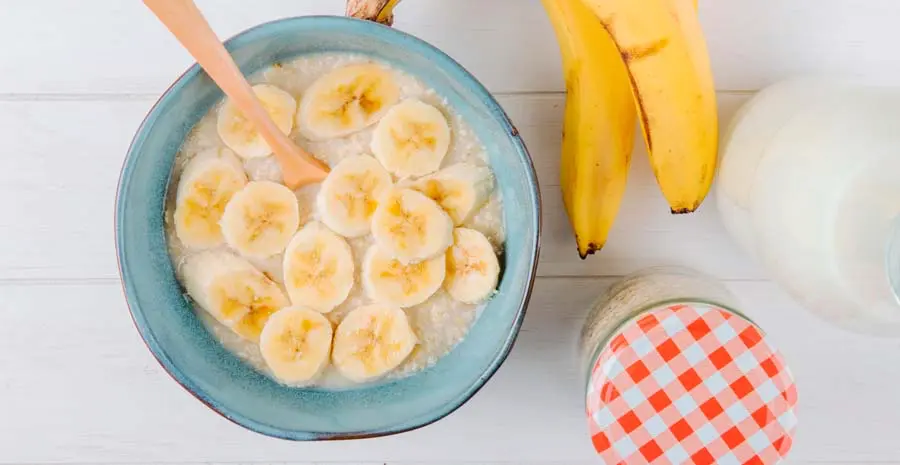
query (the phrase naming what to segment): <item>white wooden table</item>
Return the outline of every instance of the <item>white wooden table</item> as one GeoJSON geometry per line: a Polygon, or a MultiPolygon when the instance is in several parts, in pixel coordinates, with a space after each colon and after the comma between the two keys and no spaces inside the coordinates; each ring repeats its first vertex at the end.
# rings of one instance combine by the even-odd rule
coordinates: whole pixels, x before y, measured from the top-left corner
{"type": "MultiPolygon", "coordinates": [[[[191,60],[137,0],[1,0],[0,5],[0,317],[0,463],[230,463],[579,464],[594,463],[583,420],[580,376],[575,366],[574,341],[589,302],[619,275],[657,264],[685,264],[721,277],[744,303],[743,308],[771,334],[791,364],[800,388],[800,427],[790,464],[900,464],[900,340],[865,338],[834,329],[801,310],[725,237],[711,199],[694,216],[670,217],[641,150],[636,156],[622,213],[604,252],[588,261],[579,261],[558,191],[558,156],[564,95],[556,43],[538,0],[408,0],[398,9],[396,27],[424,38],[454,56],[496,94],[522,133],[535,159],[544,198],[544,247],[533,299],[518,342],[507,362],[480,393],[453,415],[429,427],[398,436],[353,442],[295,443],[272,439],[241,429],[208,410],[173,382],[149,355],[130,320],[118,281],[114,255],[112,217],[116,179],[131,136],[157,97],[191,60]]],[[[824,71],[854,74],[878,82],[896,82],[900,75],[899,0],[701,0],[701,12],[718,86],[723,124],[746,98],[767,83],[799,73],[824,71]]],[[[341,13],[344,0],[206,0],[200,5],[222,37],[264,21],[286,16],[341,13]]]]}

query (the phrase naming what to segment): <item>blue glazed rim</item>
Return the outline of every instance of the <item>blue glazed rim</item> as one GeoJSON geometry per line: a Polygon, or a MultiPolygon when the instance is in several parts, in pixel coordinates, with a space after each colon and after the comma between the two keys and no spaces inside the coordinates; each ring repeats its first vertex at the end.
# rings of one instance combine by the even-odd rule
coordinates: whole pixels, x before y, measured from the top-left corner
{"type": "Polygon", "coordinates": [[[284,429],[265,424],[234,412],[214,399],[196,385],[189,376],[177,369],[162,349],[142,313],[134,311],[131,302],[137,302],[133,286],[126,277],[130,273],[123,257],[122,230],[121,218],[124,205],[121,199],[127,188],[136,157],[135,151],[143,144],[148,129],[160,115],[160,109],[169,103],[187,82],[203,72],[196,62],[176,79],[154,104],[142,122],[131,142],[121,169],[115,199],[114,223],[117,264],[120,280],[132,320],[143,341],[162,368],[185,390],[220,416],[244,428],[266,436],[297,441],[345,440],[386,436],[410,431],[429,425],[446,417],[458,409],[475,395],[495,373],[507,358],[517,339],[534,286],[541,245],[542,212],[540,190],[532,159],[518,131],[500,105],[489,92],[471,73],[445,53],[423,40],[411,35],[374,22],[338,16],[306,16],[284,18],[260,24],[238,33],[224,42],[227,48],[236,48],[253,41],[272,28],[289,28],[298,22],[315,21],[335,24],[361,36],[377,34],[395,34],[411,51],[427,56],[450,75],[455,81],[470,90],[483,102],[494,119],[501,123],[517,150],[532,192],[532,208],[535,213],[533,225],[535,245],[528,258],[531,264],[512,328],[501,348],[483,374],[457,397],[425,420],[415,419],[382,430],[339,433],[318,433],[284,429]]]}

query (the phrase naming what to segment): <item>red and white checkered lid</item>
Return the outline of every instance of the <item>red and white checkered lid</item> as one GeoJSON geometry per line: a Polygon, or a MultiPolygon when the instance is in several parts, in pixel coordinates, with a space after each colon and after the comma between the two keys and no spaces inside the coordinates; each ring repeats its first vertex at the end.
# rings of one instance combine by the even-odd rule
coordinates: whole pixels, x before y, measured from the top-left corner
{"type": "Polygon", "coordinates": [[[619,330],[597,358],[592,370],[587,392],[587,413],[590,432],[595,449],[606,464],[719,464],[776,464],[790,451],[797,420],[795,414],[797,395],[792,375],[780,355],[770,344],[761,330],[748,320],[719,307],[703,304],[677,304],[658,308],[645,313],[619,330]]]}

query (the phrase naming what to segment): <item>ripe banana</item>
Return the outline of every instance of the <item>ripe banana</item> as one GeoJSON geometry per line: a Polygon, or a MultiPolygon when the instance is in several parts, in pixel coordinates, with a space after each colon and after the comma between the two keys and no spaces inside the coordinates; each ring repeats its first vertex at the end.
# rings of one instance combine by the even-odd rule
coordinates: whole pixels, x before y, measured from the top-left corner
{"type": "Polygon", "coordinates": [[[288,299],[276,284],[244,259],[227,252],[219,250],[208,250],[187,257],[181,269],[186,289],[201,308],[239,335],[251,341],[257,341],[262,330],[270,315],[289,304],[288,299]]]}
{"type": "Polygon", "coordinates": [[[322,184],[317,197],[317,205],[322,220],[329,228],[346,237],[358,237],[368,234],[371,229],[371,220],[380,198],[390,190],[393,184],[391,176],[375,159],[367,155],[345,157],[334,167],[322,184]]]}
{"type": "Polygon", "coordinates": [[[446,263],[447,275],[443,286],[454,299],[465,303],[476,304],[485,300],[493,293],[497,286],[500,269],[499,262],[492,245],[482,233],[474,229],[462,228],[456,228],[453,233],[454,243],[446,253],[446,263]]]}
{"type": "Polygon", "coordinates": [[[255,258],[265,258],[282,252],[299,226],[299,209],[298,200],[294,193],[284,185],[268,181],[255,181],[249,183],[241,190],[233,195],[225,208],[220,223],[225,240],[230,246],[245,256],[255,258]]]}
{"type": "Polygon", "coordinates": [[[602,248],[618,212],[625,189],[628,168],[633,147],[636,114],[627,71],[615,45],[604,31],[598,19],[578,0],[542,0],[554,28],[560,46],[567,90],[563,142],[561,153],[561,190],[571,225],[575,232],[579,255],[584,258],[602,248]]]}
{"type": "Polygon", "coordinates": [[[220,148],[207,151],[196,155],[186,166],[179,181],[176,194],[176,205],[174,213],[174,223],[176,235],[185,246],[195,248],[208,248],[220,244],[224,241],[219,222],[227,204],[235,193],[242,189],[248,182],[241,163],[231,150],[220,148]]]}
{"type": "Polygon", "coordinates": [[[346,315],[336,330],[332,355],[333,363],[343,375],[353,381],[360,382],[370,381],[379,378],[400,365],[409,355],[417,343],[417,338],[411,327],[404,311],[398,308],[379,304],[358,307],[346,315]]]}
{"type": "Polygon", "coordinates": [[[322,314],[303,307],[289,307],[280,310],[270,316],[260,335],[260,352],[266,364],[278,380],[291,385],[306,385],[315,380],[328,364],[330,356],[333,333],[331,324],[322,314]]]}
{"type": "Polygon", "coordinates": [[[400,90],[392,73],[383,67],[372,63],[343,66],[325,74],[312,83],[301,100],[297,114],[297,124],[301,133],[310,140],[321,140],[345,136],[361,130],[379,121],[389,109],[399,100],[400,90]]]}
{"type": "MultiPolygon", "coordinates": [[[[241,111],[227,98],[218,112],[217,127],[218,134],[225,144],[240,156],[246,159],[265,157],[272,153],[271,149],[256,129],[254,124],[245,118],[241,111]]],[[[285,134],[289,134],[292,129],[297,106],[295,99],[288,93],[278,87],[267,84],[259,84],[252,87],[254,92],[278,128],[285,134]]]]}
{"type": "Polygon", "coordinates": [[[708,193],[715,171],[717,158],[718,126],[715,89],[706,45],[696,11],[695,3],[691,0],[581,0],[595,14],[603,28],[614,41],[627,68],[652,166],[659,185],[673,213],[688,213],[697,209],[708,193]]]}
{"type": "Polygon", "coordinates": [[[397,188],[385,195],[380,202],[372,217],[372,234],[375,242],[385,253],[405,264],[419,262],[442,254],[452,243],[453,223],[449,216],[436,202],[416,190],[397,188]]]}
{"type": "Polygon", "coordinates": [[[319,222],[310,222],[293,236],[285,252],[283,265],[284,275],[284,283],[292,302],[296,305],[303,305],[322,313],[327,313],[347,299],[354,283],[355,267],[351,249],[346,241],[319,222]]]}
{"type": "Polygon", "coordinates": [[[374,300],[378,302],[404,308],[415,306],[425,301],[439,289],[444,281],[446,273],[445,256],[439,255],[433,258],[412,264],[404,264],[390,256],[377,246],[373,246],[367,251],[362,268],[362,281],[367,294],[374,300]]]}
{"type": "Polygon", "coordinates": [[[448,123],[443,113],[433,106],[415,99],[407,99],[389,109],[374,130],[371,142],[371,151],[387,170],[401,178],[427,175],[438,170],[448,150],[451,136],[448,123]]]}
{"type": "Polygon", "coordinates": [[[439,204],[448,214],[457,226],[461,225],[471,219],[472,215],[486,203],[494,189],[494,177],[490,168],[469,163],[458,163],[410,183],[409,187],[421,192],[439,204]]]}

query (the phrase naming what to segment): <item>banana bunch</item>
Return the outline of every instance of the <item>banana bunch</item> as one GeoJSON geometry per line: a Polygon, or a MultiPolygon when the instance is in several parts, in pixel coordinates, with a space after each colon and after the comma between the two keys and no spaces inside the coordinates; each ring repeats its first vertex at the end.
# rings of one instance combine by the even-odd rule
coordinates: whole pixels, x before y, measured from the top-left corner
{"type": "Polygon", "coordinates": [[[690,0],[542,0],[559,41],[567,91],[561,163],[561,187],[564,201],[582,259],[602,248],[615,219],[624,193],[634,136],[634,118],[638,115],[656,179],[673,213],[688,213],[697,209],[709,191],[716,166],[718,127],[714,86],[706,47],[696,12],[696,5],[690,0]]]}

